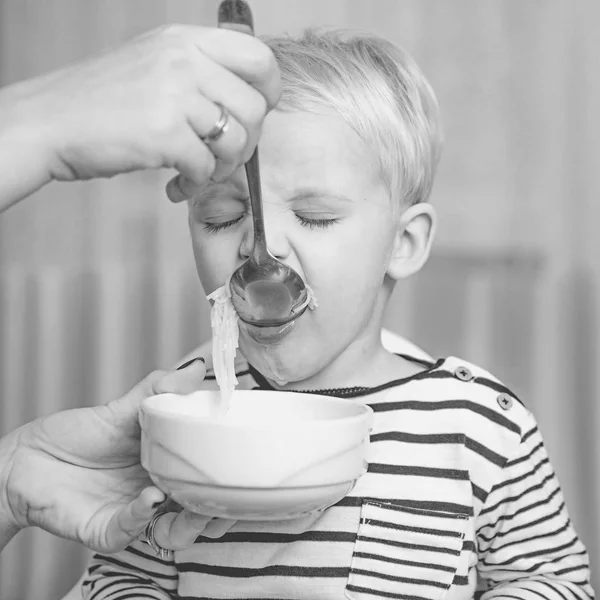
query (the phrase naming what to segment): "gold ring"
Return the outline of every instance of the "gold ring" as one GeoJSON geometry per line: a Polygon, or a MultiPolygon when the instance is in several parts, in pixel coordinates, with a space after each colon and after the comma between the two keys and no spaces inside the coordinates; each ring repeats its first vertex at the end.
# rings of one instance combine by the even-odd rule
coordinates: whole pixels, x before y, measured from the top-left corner
{"type": "Polygon", "coordinates": [[[216,106],[220,107],[221,111],[220,115],[218,119],[215,124],[209,132],[204,136],[201,139],[206,142],[212,142],[216,141],[228,130],[229,126],[229,112],[226,107],[219,103],[215,102],[216,106]]]}

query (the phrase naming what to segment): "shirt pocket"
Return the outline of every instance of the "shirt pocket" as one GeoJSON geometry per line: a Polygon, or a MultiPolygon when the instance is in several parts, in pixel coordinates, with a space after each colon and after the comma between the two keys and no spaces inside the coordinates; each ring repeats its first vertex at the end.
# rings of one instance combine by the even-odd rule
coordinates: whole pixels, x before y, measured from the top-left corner
{"type": "Polygon", "coordinates": [[[346,597],[352,600],[369,600],[389,598],[420,600],[441,600],[449,590],[460,563],[460,559],[470,515],[448,512],[417,509],[400,505],[375,501],[366,501],[362,504],[360,521],[345,592],[346,597]]]}

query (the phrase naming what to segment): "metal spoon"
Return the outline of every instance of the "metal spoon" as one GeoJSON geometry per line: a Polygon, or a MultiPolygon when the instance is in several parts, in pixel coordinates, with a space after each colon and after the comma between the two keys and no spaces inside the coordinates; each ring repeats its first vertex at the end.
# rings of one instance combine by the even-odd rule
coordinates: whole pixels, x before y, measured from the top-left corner
{"type": "MultiPolygon", "coordinates": [[[[240,318],[248,324],[263,327],[272,327],[281,326],[297,318],[306,310],[308,294],[304,281],[296,271],[273,256],[267,249],[262,203],[258,153],[257,148],[245,167],[248,182],[254,229],[254,245],[250,256],[232,275],[230,283],[233,304],[240,318]]],[[[241,30],[246,26],[253,35],[253,18],[248,4],[243,0],[225,0],[219,5],[218,16],[219,25],[241,30]]]]}

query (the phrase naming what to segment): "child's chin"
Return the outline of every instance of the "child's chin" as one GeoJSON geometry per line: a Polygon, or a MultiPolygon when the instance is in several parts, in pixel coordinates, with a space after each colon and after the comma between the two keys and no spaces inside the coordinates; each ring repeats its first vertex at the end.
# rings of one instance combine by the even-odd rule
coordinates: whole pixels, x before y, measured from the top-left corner
{"type": "Polygon", "coordinates": [[[287,336],[277,343],[267,344],[256,342],[248,334],[240,332],[240,350],[250,363],[265,377],[280,387],[284,387],[288,384],[304,380],[308,376],[302,366],[302,360],[298,352],[298,345],[287,343],[293,336],[287,336]]]}
{"type": "Polygon", "coordinates": [[[247,336],[254,343],[261,346],[268,347],[280,345],[283,342],[293,333],[296,323],[294,320],[282,326],[276,327],[257,327],[244,323],[240,323],[240,333],[247,336]]]}

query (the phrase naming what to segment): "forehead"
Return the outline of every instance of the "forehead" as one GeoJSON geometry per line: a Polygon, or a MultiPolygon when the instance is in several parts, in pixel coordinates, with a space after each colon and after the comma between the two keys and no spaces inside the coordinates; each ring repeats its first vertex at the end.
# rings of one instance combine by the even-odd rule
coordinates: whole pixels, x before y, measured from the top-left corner
{"type": "MultiPolygon", "coordinates": [[[[273,110],[266,116],[259,144],[262,185],[278,192],[305,187],[323,188],[353,196],[363,196],[378,184],[370,154],[358,134],[340,117],[334,113],[320,114],[308,112],[273,110]]],[[[245,187],[244,174],[241,168],[232,179],[239,188],[245,187]]]]}

